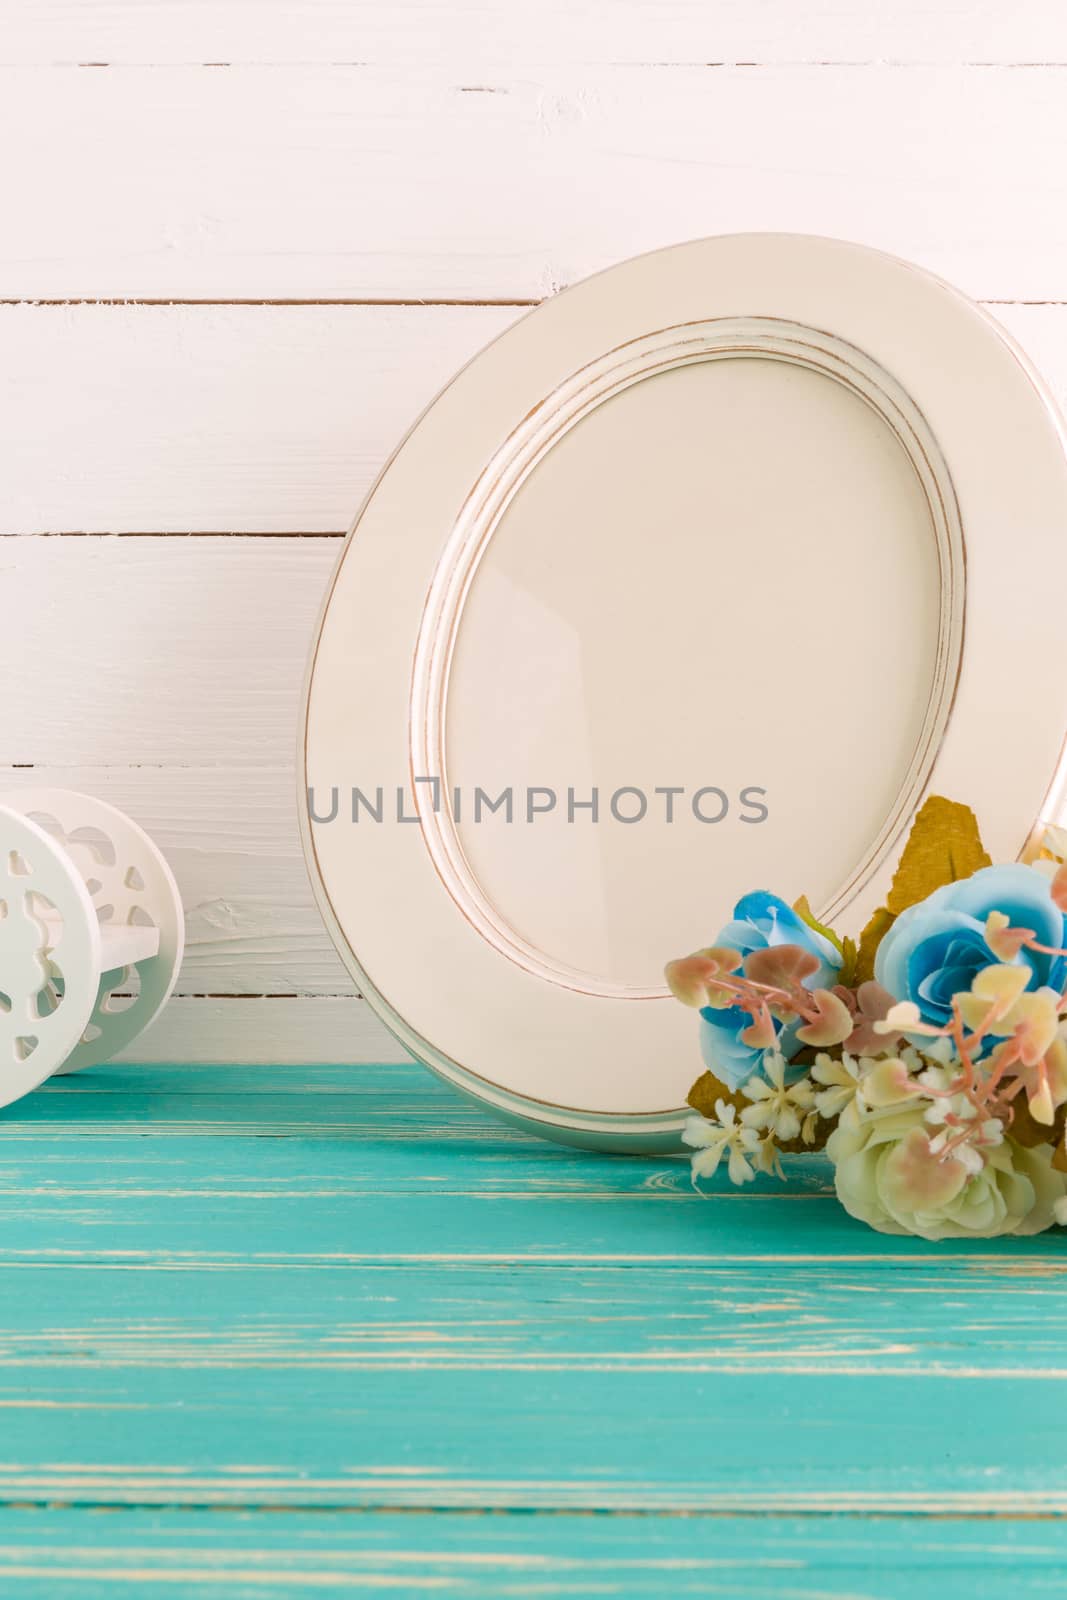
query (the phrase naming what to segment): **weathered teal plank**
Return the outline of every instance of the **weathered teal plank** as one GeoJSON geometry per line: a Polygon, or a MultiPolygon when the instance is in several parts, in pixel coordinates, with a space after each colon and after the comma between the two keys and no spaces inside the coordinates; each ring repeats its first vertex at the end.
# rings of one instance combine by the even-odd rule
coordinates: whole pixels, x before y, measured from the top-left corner
{"type": "Polygon", "coordinates": [[[809,1162],[788,1188],[694,1196],[683,1163],[600,1157],[545,1146],[492,1124],[415,1068],[381,1070],[116,1069],[51,1085],[0,1121],[0,1501],[41,1504],[792,1511],[1029,1513],[1067,1511],[1067,1262],[1061,1238],[941,1247],[879,1237],[850,1221],[828,1194],[826,1166],[809,1162]]]}
{"type": "Polygon", "coordinates": [[[0,1370],[4,1457],[0,1465],[0,1500],[19,1503],[262,1504],[600,1509],[969,1511],[973,1513],[1067,1511],[1067,1386],[1061,1381],[1021,1390],[1017,1380],[800,1376],[487,1369],[442,1372],[417,1368],[360,1376],[307,1364],[256,1371],[229,1368],[222,1358],[216,1366],[79,1370],[76,1360],[47,1370],[0,1370]]]}
{"type": "Polygon", "coordinates": [[[344,1597],[361,1592],[417,1597],[441,1593],[461,1600],[558,1599],[594,1596],[668,1600],[673,1596],[723,1596],[735,1600],[899,1600],[904,1593],[912,1600],[1029,1600],[1060,1592],[1067,1559],[1067,1522],[910,1524],[874,1519],[505,1516],[294,1513],[285,1515],[126,1511],[100,1513],[57,1510],[48,1512],[0,1511],[0,1593],[15,1600],[114,1600],[114,1596],[164,1593],[178,1600],[275,1600],[280,1593],[344,1597]]]}
{"type": "Polygon", "coordinates": [[[432,1074],[412,1064],[278,1067],[244,1066],[114,1066],[106,1064],[89,1072],[49,1080],[32,1095],[0,1111],[0,1136],[15,1136],[24,1131],[69,1130],[72,1119],[102,1133],[135,1127],[163,1137],[173,1125],[229,1135],[246,1131],[283,1132],[291,1125],[324,1138],[337,1127],[342,1138],[353,1128],[373,1130],[381,1137],[405,1140],[422,1131],[442,1139],[458,1138],[497,1144],[528,1142],[528,1136],[488,1116],[476,1104],[460,1096],[432,1074]]]}
{"type": "Polygon", "coordinates": [[[719,1373],[864,1376],[1014,1377],[1021,1381],[1059,1380],[1066,1366],[1067,1278],[1060,1272],[1020,1283],[1017,1272],[954,1262],[943,1272],[910,1263],[884,1264],[876,1286],[864,1267],[783,1263],[773,1268],[741,1262],[695,1266],[463,1261],[307,1265],[299,1259],[224,1261],[210,1267],[177,1260],[123,1266],[9,1263],[9,1293],[0,1311],[0,1370],[217,1367],[253,1371],[305,1366],[365,1375],[393,1371],[520,1370],[672,1373],[681,1378],[719,1373]]]}

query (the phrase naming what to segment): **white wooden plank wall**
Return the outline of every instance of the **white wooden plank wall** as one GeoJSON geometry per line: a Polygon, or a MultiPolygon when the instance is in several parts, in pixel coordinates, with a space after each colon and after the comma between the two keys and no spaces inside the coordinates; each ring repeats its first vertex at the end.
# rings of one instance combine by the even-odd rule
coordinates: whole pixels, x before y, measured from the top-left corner
{"type": "Polygon", "coordinates": [[[695,235],[748,228],[792,228],[852,237],[915,259],[991,305],[1067,400],[1067,9],[1057,0],[858,0],[540,0],[0,0],[0,136],[5,154],[0,221],[0,785],[53,782],[88,788],[125,806],[157,836],[175,865],[186,901],[190,946],[176,1001],[138,1053],[172,1060],[389,1060],[400,1054],[349,987],[310,901],[296,835],[292,757],[300,682],[311,629],[343,530],[397,437],[455,368],[544,294],[623,255],[695,235]]]}

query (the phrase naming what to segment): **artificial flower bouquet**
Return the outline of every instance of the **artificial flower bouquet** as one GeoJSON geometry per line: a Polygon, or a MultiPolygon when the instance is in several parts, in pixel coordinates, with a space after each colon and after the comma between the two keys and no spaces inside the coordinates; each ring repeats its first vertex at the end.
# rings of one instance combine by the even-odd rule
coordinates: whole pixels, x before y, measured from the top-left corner
{"type": "Polygon", "coordinates": [[[1050,855],[1031,864],[991,865],[971,810],[935,796],[919,811],[887,899],[855,944],[817,921],[803,898],[792,907],[768,892],[746,894],[713,946],[669,964],[665,974],[675,997],[698,1010],[705,1071],[688,1098],[697,1114],[685,1125],[695,1183],[724,1164],[735,1185],[762,1173],[783,1176],[782,1156],[824,1149],[833,1166],[836,1193],[848,1212],[881,1232],[944,1238],[1037,1233],[1067,1218],[1067,866],[1050,855]]]}

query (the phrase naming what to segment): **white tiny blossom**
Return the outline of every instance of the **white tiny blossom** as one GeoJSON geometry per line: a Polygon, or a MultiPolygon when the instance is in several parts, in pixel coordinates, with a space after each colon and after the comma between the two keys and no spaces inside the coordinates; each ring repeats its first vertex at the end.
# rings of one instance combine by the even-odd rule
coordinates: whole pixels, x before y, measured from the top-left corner
{"type": "MultiPolygon", "coordinates": [[[[933,1126],[937,1126],[974,1120],[977,1115],[977,1110],[972,1100],[961,1093],[949,1095],[942,1095],[931,1103],[924,1112],[924,1121],[933,1126]]],[[[923,1073],[923,1078],[929,1076],[923,1073]]]]}
{"type": "Polygon", "coordinates": [[[957,1077],[958,1073],[940,1065],[929,1065],[917,1075],[917,1083],[925,1089],[935,1094],[944,1095],[950,1090],[957,1077]]]}
{"type": "MultiPolygon", "coordinates": [[[[981,1153],[970,1140],[960,1143],[954,1143],[949,1158],[960,1163],[971,1177],[981,1172],[985,1164],[981,1153]]],[[[940,1155],[955,1136],[953,1130],[945,1129],[929,1141],[930,1152],[935,1155],[940,1155]]]]}
{"type": "Polygon", "coordinates": [[[981,1153],[973,1144],[966,1143],[956,1147],[953,1153],[956,1159],[961,1161],[970,1176],[974,1176],[983,1170],[985,1163],[984,1158],[981,1153]]]}
{"type": "Polygon", "coordinates": [[[814,1092],[809,1079],[803,1078],[791,1086],[785,1083],[785,1061],[780,1053],[768,1051],[764,1056],[762,1067],[763,1076],[753,1076],[742,1086],[742,1091],[752,1103],[741,1111],[741,1121],[748,1128],[764,1130],[784,1144],[800,1136],[803,1119],[814,1105],[814,1092]]]}
{"type": "Polygon", "coordinates": [[[939,1102],[933,1109],[944,1114],[932,1119],[929,1109],[924,1115],[924,1121],[945,1123],[937,1134],[930,1139],[929,1147],[932,1154],[939,1155],[948,1149],[950,1158],[960,1162],[971,1176],[981,1172],[987,1161],[982,1151],[1000,1146],[1004,1139],[1004,1125],[998,1118],[989,1118],[977,1123],[975,1108],[968,1101],[964,1112],[949,1110],[960,1097],[954,1096],[952,1100],[939,1102]],[[959,1121],[967,1123],[965,1138],[961,1139],[959,1121]],[[955,1115],[959,1120],[954,1125],[947,1122],[948,1115],[955,1115]]]}
{"type": "Polygon", "coordinates": [[[738,1123],[734,1105],[718,1099],[715,1106],[716,1123],[700,1116],[688,1118],[683,1130],[682,1139],[697,1151],[690,1160],[693,1180],[712,1177],[725,1155],[728,1161],[728,1174],[734,1185],[741,1185],[755,1178],[748,1161],[757,1154],[760,1141],[757,1132],[738,1123]]]}
{"type": "Polygon", "coordinates": [[[908,1045],[898,1053],[905,1060],[911,1070],[916,1071],[923,1065],[925,1059],[946,1067],[955,1062],[955,1043],[949,1035],[924,1040],[921,1057],[913,1046],[908,1045]]]}

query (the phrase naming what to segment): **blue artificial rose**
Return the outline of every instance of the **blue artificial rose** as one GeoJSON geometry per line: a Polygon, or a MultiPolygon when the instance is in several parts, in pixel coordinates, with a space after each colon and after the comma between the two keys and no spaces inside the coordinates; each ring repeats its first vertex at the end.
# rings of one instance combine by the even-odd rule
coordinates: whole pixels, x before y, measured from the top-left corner
{"type": "MultiPolygon", "coordinates": [[[[751,1013],[739,1007],[718,1008],[704,1007],[700,1010],[700,1047],[705,1066],[718,1080],[732,1091],[739,1089],[761,1066],[764,1050],[744,1043],[739,1036],[753,1021],[751,1013]]],[[[801,1046],[795,1035],[801,1023],[795,1019],[787,1026],[777,1023],[777,1048],[788,1062],[801,1046]]],[[[787,1074],[787,1082],[800,1074],[787,1074]]]]}
{"type": "MultiPolygon", "coordinates": [[[[913,1001],[925,1021],[941,1027],[951,1019],[953,994],[969,990],[977,972],[1001,961],[985,941],[985,923],[991,910],[1006,914],[1012,927],[1031,929],[1040,943],[1060,949],[1067,945],[1065,917],[1052,900],[1049,880],[1042,872],[1020,863],[983,868],[967,879],[946,885],[899,915],[882,940],[875,958],[875,978],[898,1000],[913,1001]]],[[[1012,964],[1030,966],[1028,990],[1048,985],[1062,990],[1067,972],[1067,959],[1022,949],[1012,964]]]]}
{"type": "MultiPolygon", "coordinates": [[[[829,940],[808,925],[789,905],[773,894],[759,890],[743,897],[735,906],[732,920],[723,928],[713,943],[735,949],[745,957],[756,950],[786,944],[799,946],[819,959],[819,969],[804,982],[811,989],[833,987],[841,967],[841,955],[829,940]]],[[[764,1051],[744,1043],[739,1036],[753,1023],[750,1012],[735,1006],[720,1009],[701,1007],[700,1041],[703,1059],[708,1070],[732,1091],[737,1089],[760,1068],[764,1051]]],[[[778,1031],[777,1048],[788,1061],[801,1047],[795,1035],[802,1023],[796,1018],[787,1025],[776,1023],[778,1031]]]]}
{"type": "Polygon", "coordinates": [[[715,941],[716,945],[735,949],[745,956],[756,950],[787,944],[798,946],[816,957],[820,963],[819,969],[805,982],[810,989],[832,987],[836,981],[842,962],[840,953],[828,939],[810,926],[791,907],[778,897],[765,891],[756,891],[744,896],[735,906],[732,920],[723,928],[715,941]]]}

